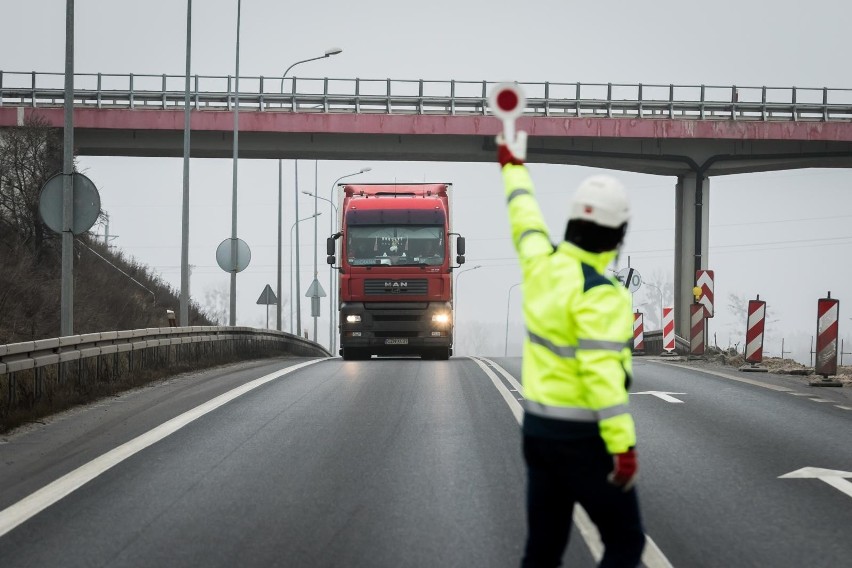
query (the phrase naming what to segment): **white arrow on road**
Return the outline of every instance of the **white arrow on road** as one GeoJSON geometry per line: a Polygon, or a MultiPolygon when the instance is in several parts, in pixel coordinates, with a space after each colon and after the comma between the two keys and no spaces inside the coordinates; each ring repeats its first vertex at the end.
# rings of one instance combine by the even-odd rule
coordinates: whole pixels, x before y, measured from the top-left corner
{"type": "Polygon", "coordinates": [[[667,402],[672,403],[683,403],[683,401],[669,395],[685,395],[686,393],[667,392],[653,391],[646,391],[642,392],[630,393],[633,394],[645,394],[654,396],[659,398],[667,402]]]}
{"type": "Polygon", "coordinates": [[[780,478],[817,478],[837,489],[849,496],[852,497],[852,483],[843,478],[852,478],[852,472],[811,467],[806,467],[778,477],[780,478]]]}

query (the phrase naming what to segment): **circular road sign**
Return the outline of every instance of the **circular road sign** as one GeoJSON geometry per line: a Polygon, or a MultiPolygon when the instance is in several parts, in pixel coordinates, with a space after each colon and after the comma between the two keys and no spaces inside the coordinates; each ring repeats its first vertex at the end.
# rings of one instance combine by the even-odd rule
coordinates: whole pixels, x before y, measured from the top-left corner
{"type": "Polygon", "coordinates": [[[222,241],[217,248],[216,255],[217,262],[221,269],[227,272],[241,272],[249,265],[251,258],[251,254],[250,249],[246,242],[239,238],[235,239],[228,238],[222,241]],[[232,241],[236,241],[236,258],[232,259],[232,241]]]}
{"type": "Polygon", "coordinates": [[[616,273],[616,277],[619,282],[627,288],[629,292],[633,293],[638,290],[641,285],[642,281],[640,273],[635,268],[624,268],[616,273]]]}
{"type": "MultiPolygon", "coordinates": [[[[98,191],[94,184],[87,176],[76,172],[72,174],[73,204],[72,233],[78,235],[86,232],[94,225],[100,213],[101,203],[98,191]]],[[[44,223],[53,231],[61,234],[63,230],[63,174],[59,173],[49,178],[42,187],[39,199],[39,212],[44,223]]]]}

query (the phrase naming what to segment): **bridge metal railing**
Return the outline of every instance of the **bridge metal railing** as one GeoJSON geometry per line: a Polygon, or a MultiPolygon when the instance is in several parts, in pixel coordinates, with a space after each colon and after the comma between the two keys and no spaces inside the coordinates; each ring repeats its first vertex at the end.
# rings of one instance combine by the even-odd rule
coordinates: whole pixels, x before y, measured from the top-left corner
{"type": "Polygon", "coordinates": [[[103,332],[0,345],[0,416],[22,405],[32,405],[68,385],[86,386],[105,381],[116,381],[129,374],[178,366],[197,368],[236,358],[258,358],[284,355],[327,358],[331,354],[319,344],[285,332],[243,327],[194,326],[157,328],[103,332]]]}
{"type": "MultiPolygon", "coordinates": [[[[793,121],[852,121],[852,89],[787,87],[598,83],[522,82],[528,97],[525,116],[688,119],[693,120],[793,121]]],[[[487,114],[487,96],[494,82],[484,81],[320,78],[240,77],[240,93],[234,93],[234,77],[193,75],[191,83],[191,104],[195,110],[231,110],[238,100],[241,110],[322,113],[481,116],[487,114]]],[[[183,75],[76,73],[74,102],[77,107],[183,110],[185,96],[183,75]]],[[[0,71],[0,106],[54,107],[64,104],[64,75],[60,73],[18,72],[0,71]]]]}

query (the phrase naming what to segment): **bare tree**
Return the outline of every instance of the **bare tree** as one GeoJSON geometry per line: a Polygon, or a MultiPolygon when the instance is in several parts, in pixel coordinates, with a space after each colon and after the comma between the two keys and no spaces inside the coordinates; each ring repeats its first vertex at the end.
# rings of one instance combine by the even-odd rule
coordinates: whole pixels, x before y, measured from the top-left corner
{"type": "Polygon", "coordinates": [[[644,329],[662,329],[662,318],[660,302],[662,297],[663,307],[671,307],[674,303],[674,287],[672,278],[658,269],[651,274],[650,278],[643,277],[643,284],[634,295],[634,309],[638,309],[644,313],[644,329]]]}
{"type": "Polygon", "coordinates": [[[223,284],[218,286],[205,289],[204,296],[204,300],[202,304],[202,309],[207,318],[219,325],[227,325],[230,306],[230,294],[227,285],[223,284]]]}
{"type": "Polygon", "coordinates": [[[5,130],[0,138],[0,222],[17,233],[21,243],[38,256],[42,254],[44,241],[47,236],[39,211],[39,201],[40,191],[45,182],[53,175],[61,171],[62,157],[62,141],[58,130],[48,126],[44,119],[36,116],[28,119],[23,127],[5,130]]]}

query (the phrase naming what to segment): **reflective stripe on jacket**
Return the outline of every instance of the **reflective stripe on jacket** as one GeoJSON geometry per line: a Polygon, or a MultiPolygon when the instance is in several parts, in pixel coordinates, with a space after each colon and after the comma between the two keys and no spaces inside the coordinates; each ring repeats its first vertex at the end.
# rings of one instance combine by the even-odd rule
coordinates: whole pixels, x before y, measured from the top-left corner
{"type": "Polygon", "coordinates": [[[534,194],[533,186],[526,166],[510,165],[503,167],[503,174],[513,242],[519,256],[522,273],[523,307],[527,336],[524,342],[522,374],[526,414],[549,420],[565,421],[564,426],[587,432],[592,424],[597,423],[599,433],[611,454],[623,452],[636,444],[634,423],[628,411],[627,384],[632,373],[631,349],[633,334],[632,304],[629,292],[615,280],[604,275],[607,267],[615,258],[617,252],[591,253],[565,241],[554,248],[534,194]]]}

